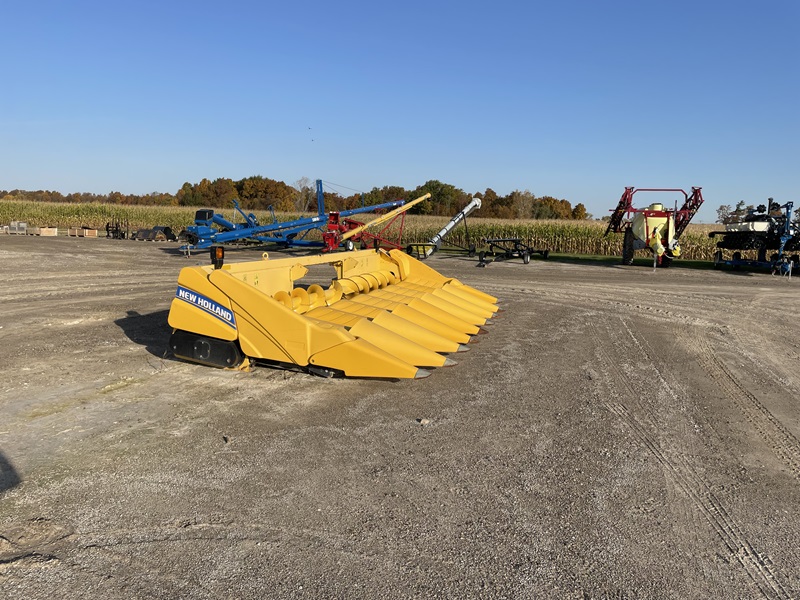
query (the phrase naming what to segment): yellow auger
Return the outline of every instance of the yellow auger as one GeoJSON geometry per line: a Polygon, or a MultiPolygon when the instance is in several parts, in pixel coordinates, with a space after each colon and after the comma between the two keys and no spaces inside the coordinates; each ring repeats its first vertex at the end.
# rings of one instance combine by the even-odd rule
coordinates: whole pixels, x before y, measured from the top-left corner
{"type": "Polygon", "coordinates": [[[251,359],[279,366],[296,366],[318,375],[388,378],[421,378],[430,374],[424,368],[448,366],[456,363],[442,354],[467,350],[466,345],[498,311],[496,298],[445,276],[399,250],[366,250],[347,253],[272,260],[224,264],[221,256],[210,266],[184,267],[179,274],[177,293],[172,302],[168,320],[174,330],[169,344],[176,357],[210,366],[247,369],[251,359]],[[331,265],[337,274],[327,289],[317,284],[297,288],[294,283],[305,276],[313,265],[331,265]]]}

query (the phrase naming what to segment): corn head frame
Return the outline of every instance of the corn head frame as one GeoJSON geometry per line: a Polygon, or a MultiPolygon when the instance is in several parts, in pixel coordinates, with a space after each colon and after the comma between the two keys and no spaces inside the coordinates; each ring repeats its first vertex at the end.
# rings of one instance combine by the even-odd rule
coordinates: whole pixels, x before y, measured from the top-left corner
{"type": "Polygon", "coordinates": [[[296,257],[225,264],[223,247],[212,248],[213,265],[182,268],[167,322],[174,329],[169,344],[175,357],[210,366],[247,369],[252,361],[285,368],[297,368],[319,375],[400,379],[426,377],[430,368],[454,365],[455,361],[446,355],[465,351],[469,343],[498,312],[497,299],[434,270],[400,250],[365,250],[316,256],[296,257]],[[327,288],[315,283],[306,287],[294,285],[314,268],[326,265],[336,273],[327,288]]]}

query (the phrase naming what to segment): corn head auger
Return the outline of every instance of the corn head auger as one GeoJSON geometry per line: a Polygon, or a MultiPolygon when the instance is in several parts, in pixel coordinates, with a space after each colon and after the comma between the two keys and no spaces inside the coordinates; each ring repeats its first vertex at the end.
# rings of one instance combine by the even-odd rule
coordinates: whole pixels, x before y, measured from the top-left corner
{"type": "Polygon", "coordinates": [[[299,368],[318,375],[387,378],[418,378],[428,376],[427,368],[456,364],[444,355],[466,350],[469,342],[498,311],[497,298],[441,274],[399,250],[367,250],[318,256],[297,257],[224,264],[221,253],[213,265],[182,268],[168,318],[173,331],[170,341],[171,350],[177,358],[217,367],[247,369],[252,361],[280,367],[299,368]],[[327,289],[315,283],[307,287],[294,286],[313,266],[328,265],[337,273],[327,289]]]}

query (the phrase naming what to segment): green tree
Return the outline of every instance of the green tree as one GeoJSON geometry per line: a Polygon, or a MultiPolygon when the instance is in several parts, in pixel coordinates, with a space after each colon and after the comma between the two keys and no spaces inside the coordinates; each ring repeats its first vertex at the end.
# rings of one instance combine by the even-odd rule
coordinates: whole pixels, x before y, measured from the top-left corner
{"type": "Polygon", "coordinates": [[[429,180],[424,184],[415,189],[407,200],[413,200],[427,193],[431,193],[431,198],[427,199],[414,207],[408,212],[419,214],[434,214],[451,216],[455,211],[455,207],[459,205],[463,199],[469,197],[466,193],[450,184],[443,183],[437,180],[429,180]]]}
{"type": "Polygon", "coordinates": [[[480,217],[488,217],[493,216],[494,207],[493,205],[498,196],[494,190],[490,188],[486,188],[485,192],[475,192],[474,197],[480,198],[482,202],[480,212],[480,217]]]}
{"type": "Polygon", "coordinates": [[[571,218],[575,220],[585,220],[590,217],[583,203],[577,203],[571,212],[571,218]]]}
{"type": "Polygon", "coordinates": [[[200,205],[216,207],[212,202],[211,181],[204,177],[198,184],[194,186],[196,197],[200,201],[200,205]]]}
{"type": "Polygon", "coordinates": [[[251,209],[262,208],[261,204],[267,198],[266,182],[265,178],[261,176],[253,176],[241,180],[235,184],[238,194],[240,200],[243,208],[251,209]]]}
{"type": "Polygon", "coordinates": [[[284,183],[258,175],[243,179],[234,183],[243,207],[249,210],[256,209],[267,209],[270,205],[279,210],[290,211],[294,209],[293,199],[298,192],[284,183]]]}
{"type": "Polygon", "coordinates": [[[179,206],[202,206],[205,204],[203,199],[196,189],[194,185],[186,181],[176,195],[179,206]]]}
{"type": "Polygon", "coordinates": [[[223,208],[232,207],[232,201],[238,197],[238,191],[232,180],[228,178],[218,178],[211,183],[210,190],[212,206],[223,208]]]}

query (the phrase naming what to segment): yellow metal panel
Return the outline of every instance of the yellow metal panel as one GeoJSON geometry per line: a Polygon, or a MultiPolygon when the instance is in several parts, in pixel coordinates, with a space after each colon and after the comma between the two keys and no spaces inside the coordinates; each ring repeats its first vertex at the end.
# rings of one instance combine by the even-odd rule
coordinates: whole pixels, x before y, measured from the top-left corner
{"type": "Polygon", "coordinates": [[[433,281],[438,282],[443,285],[453,279],[447,278],[424,263],[399,250],[394,249],[389,252],[391,258],[401,264],[406,273],[403,279],[409,278],[433,281]]]}
{"type": "Polygon", "coordinates": [[[172,301],[168,319],[169,325],[174,329],[178,329],[228,341],[233,341],[238,337],[237,329],[225,323],[210,314],[183,301],[176,298],[172,301]]]}
{"type": "Polygon", "coordinates": [[[480,306],[462,298],[443,289],[436,289],[429,293],[448,302],[466,311],[484,319],[484,322],[492,317],[495,313],[491,310],[480,306]]]}
{"type": "Polygon", "coordinates": [[[238,340],[243,353],[248,357],[289,363],[304,366],[308,364],[307,357],[307,349],[302,340],[283,339],[265,330],[260,324],[253,321],[250,315],[239,318],[239,336],[238,340]]]}
{"type": "Polygon", "coordinates": [[[381,311],[373,320],[374,323],[382,327],[405,337],[426,348],[435,352],[442,352],[446,353],[457,352],[464,349],[462,345],[428,329],[423,326],[386,311],[381,311]]]}
{"type": "MultiPolygon", "coordinates": [[[[330,307],[344,312],[366,318],[373,318],[378,314],[384,310],[384,309],[373,306],[370,303],[354,302],[347,300],[343,300],[330,307]]],[[[360,296],[357,298],[364,298],[364,296],[360,296]]]]}
{"type": "Polygon", "coordinates": [[[383,290],[377,290],[367,295],[354,296],[351,301],[369,304],[374,300],[388,300],[407,305],[433,317],[463,333],[472,334],[478,333],[479,327],[472,323],[472,314],[467,320],[449,310],[457,308],[451,305],[447,306],[444,301],[439,301],[437,305],[425,301],[422,294],[413,292],[407,293],[395,293],[396,286],[392,286],[383,290]]]}
{"type": "Polygon", "coordinates": [[[387,289],[387,298],[377,298],[375,294],[355,296],[351,299],[343,302],[357,304],[362,304],[375,309],[382,309],[387,310],[442,336],[462,344],[469,343],[470,335],[478,332],[478,328],[463,321],[454,318],[450,315],[430,305],[424,305],[424,311],[412,309],[407,303],[409,298],[399,296],[392,300],[390,293],[387,289]]]}
{"type": "Polygon", "coordinates": [[[452,287],[475,296],[487,303],[494,304],[498,303],[498,298],[470,286],[462,283],[456,280],[452,280],[446,287],[452,287]]]}
{"type": "Polygon", "coordinates": [[[403,298],[403,302],[394,301],[390,299],[378,298],[373,294],[368,295],[356,296],[344,303],[363,304],[373,308],[387,310],[411,322],[415,323],[448,339],[464,344],[470,342],[470,334],[477,333],[478,328],[465,322],[453,318],[449,315],[430,305],[424,306],[425,312],[414,309],[404,302],[408,299],[403,298]]]}
{"type": "Polygon", "coordinates": [[[366,305],[374,309],[392,310],[401,303],[384,298],[380,298],[375,294],[356,296],[342,301],[342,303],[358,303],[366,305]]]}
{"type": "Polygon", "coordinates": [[[352,314],[326,307],[317,308],[305,313],[307,317],[339,325],[348,328],[353,326],[364,317],[358,315],[352,314]]]}
{"type": "Polygon", "coordinates": [[[459,329],[453,327],[429,314],[424,313],[409,306],[402,304],[398,304],[391,312],[395,315],[417,324],[449,340],[462,344],[466,344],[470,342],[471,336],[459,329]]]}
{"type": "Polygon", "coordinates": [[[380,348],[384,349],[391,354],[408,363],[420,367],[440,367],[445,365],[448,359],[443,356],[420,345],[406,338],[380,326],[366,319],[362,319],[349,331],[352,335],[365,340],[380,348]]]}
{"type": "Polygon", "coordinates": [[[414,298],[408,303],[408,306],[429,315],[458,330],[470,335],[474,335],[480,332],[480,326],[462,318],[454,312],[450,312],[447,307],[443,308],[440,306],[419,298],[414,298]]]}
{"type": "Polygon", "coordinates": [[[197,267],[185,267],[180,271],[176,296],[171,305],[168,322],[171,327],[229,341],[235,340],[237,336],[235,317],[229,297],[207,281],[211,268],[197,267]]]}
{"type": "MultiPolygon", "coordinates": [[[[376,324],[434,352],[456,352],[460,350],[460,344],[412,322],[390,313],[385,310],[371,307],[367,305],[343,301],[331,308],[315,309],[305,314],[306,316],[347,327],[354,327],[360,320],[369,319],[376,324]]],[[[392,347],[380,346],[394,353],[392,347]]],[[[359,335],[351,328],[350,333],[354,335],[359,335]]]]}
{"type": "Polygon", "coordinates": [[[322,350],[310,357],[310,364],[343,371],[346,375],[354,377],[403,378],[418,378],[428,373],[384,351],[365,340],[355,339],[342,345],[322,350]]]}
{"type": "Polygon", "coordinates": [[[376,295],[382,298],[389,297],[385,294],[391,294],[400,301],[407,303],[415,299],[422,300],[454,316],[463,321],[479,326],[485,324],[489,317],[485,317],[477,313],[477,311],[468,310],[462,306],[463,302],[459,300],[453,302],[443,294],[434,294],[441,290],[434,290],[431,292],[417,291],[399,284],[390,288],[373,292],[370,296],[376,295]]]}
{"type": "Polygon", "coordinates": [[[296,281],[302,279],[308,273],[308,269],[304,265],[297,263],[292,266],[290,270],[290,277],[292,281],[296,281]]]}
{"type": "Polygon", "coordinates": [[[493,314],[499,310],[496,305],[487,303],[473,296],[459,294],[456,287],[448,283],[443,286],[430,286],[412,282],[408,280],[400,283],[392,288],[399,293],[403,293],[406,290],[422,293],[432,293],[446,300],[463,309],[477,314],[486,318],[490,318],[493,314]]]}
{"type": "Polygon", "coordinates": [[[323,326],[289,309],[260,291],[223,271],[219,270],[211,273],[209,280],[235,300],[233,306],[237,315],[247,316],[253,327],[252,337],[247,339],[248,347],[255,354],[249,354],[242,334],[239,335],[244,353],[257,358],[274,358],[276,346],[283,353],[291,357],[291,361],[299,365],[306,365],[310,355],[330,347],[352,340],[354,338],[342,328],[337,326],[323,326]]]}
{"type": "Polygon", "coordinates": [[[489,302],[475,295],[464,289],[464,286],[451,284],[447,284],[441,289],[464,300],[491,312],[493,314],[498,312],[499,308],[495,303],[489,302]]]}
{"type": "Polygon", "coordinates": [[[422,296],[418,299],[434,306],[450,314],[459,319],[477,326],[481,326],[485,324],[488,319],[470,311],[466,310],[434,294],[430,293],[422,296]]]}

